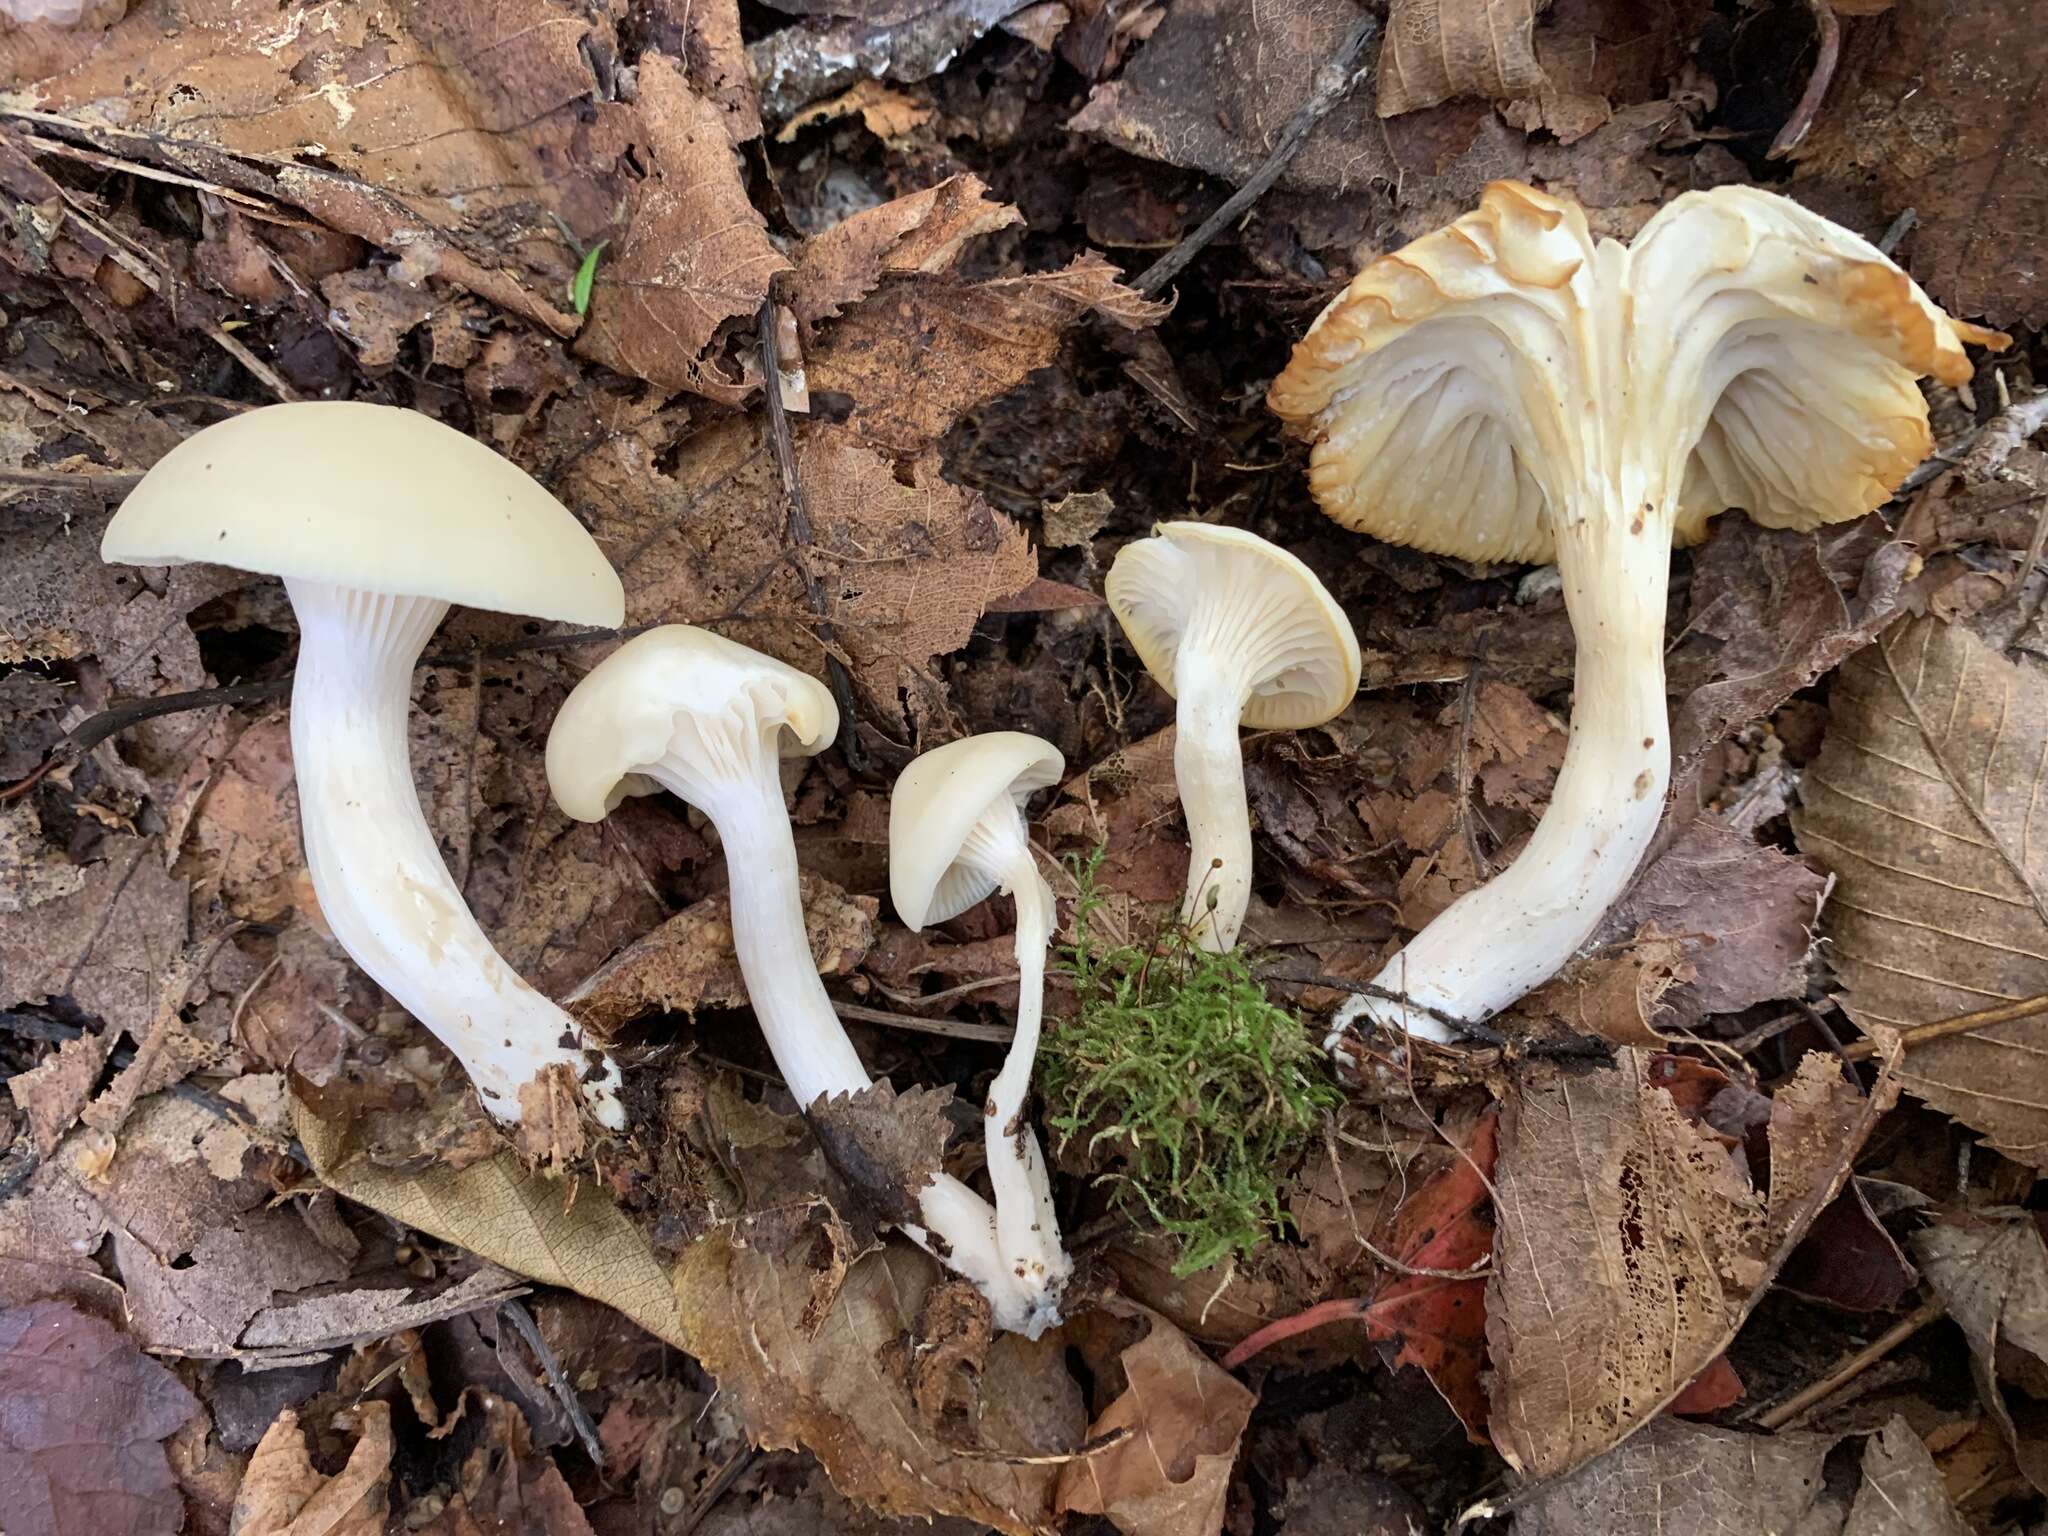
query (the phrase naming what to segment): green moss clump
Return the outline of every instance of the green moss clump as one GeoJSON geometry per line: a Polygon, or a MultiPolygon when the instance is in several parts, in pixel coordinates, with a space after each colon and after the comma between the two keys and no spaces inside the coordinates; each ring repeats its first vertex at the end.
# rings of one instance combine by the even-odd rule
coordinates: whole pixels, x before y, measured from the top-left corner
{"type": "Polygon", "coordinates": [[[1132,1215],[1148,1218],[1180,1245],[1175,1274],[1186,1275],[1252,1249],[1287,1225],[1280,1192],[1323,1114],[1342,1101],[1321,1052],[1296,1015],[1268,1001],[1241,947],[1221,955],[1203,951],[1175,911],[1162,922],[1148,944],[1116,943],[1099,930],[1103,900],[1095,885],[1099,848],[1090,860],[1070,860],[1079,890],[1073,945],[1060,950],[1059,965],[1076,985],[1079,1013],[1049,1030],[1039,1059],[1051,1126],[1063,1145],[1083,1136],[1090,1156],[1109,1154],[1116,1199],[1132,1215]]]}

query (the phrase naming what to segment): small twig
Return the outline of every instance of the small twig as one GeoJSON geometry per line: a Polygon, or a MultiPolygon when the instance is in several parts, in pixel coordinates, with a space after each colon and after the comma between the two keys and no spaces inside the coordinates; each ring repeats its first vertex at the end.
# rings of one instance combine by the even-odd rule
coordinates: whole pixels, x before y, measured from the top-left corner
{"type": "Polygon", "coordinates": [[[1918,218],[1916,208],[1908,207],[1896,216],[1876,244],[1878,250],[1888,257],[1892,255],[1906,235],[1916,226],[1918,218]]]}
{"type": "MultiPolygon", "coordinates": [[[[1912,1027],[1900,1032],[1901,1046],[1906,1049],[1984,1028],[2035,1017],[2048,1012],[2048,993],[1912,1027]]],[[[1879,1047],[1874,1040],[1864,1039],[1842,1046],[1839,1051],[1843,1059],[1852,1062],[1866,1060],[1877,1054],[1879,1047]]]]}
{"type": "Polygon", "coordinates": [[[1008,1044],[1014,1037],[1014,1030],[1006,1026],[967,1022],[944,1018],[931,1019],[835,1001],[833,1007],[842,1019],[909,1031],[995,1044],[1008,1044]]]}
{"type": "Polygon", "coordinates": [[[1283,128],[1272,152],[1250,178],[1205,221],[1133,282],[1132,289],[1149,298],[1157,295],[1225,230],[1235,224],[1278,179],[1320,121],[1341,102],[1369,68],[1362,55],[1379,34],[1382,23],[1370,13],[1359,20],[1317,74],[1311,95],[1283,128]]]}
{"type": "Polygon", "coordinates": [[[674,1536],[690,1536],[711,1512],[758,1455],[757,1448],[745,1444],[721,1466],[677,1529],[674,1536]]]}
{"type": "Polygon", "coordinates": [[[138,485],[142,477],[139,472],[97,471],[92,470],[71,472],[22,470],[0,470],[0,487],[13,487],[56,490],[86,490],[102,497],[124,495],[138,485]]]}
{"type": "Polygon", "coordinates": [[[1818,43],[1818,53],[1806,86],[1797,104],[1771,145],[1766,158],[1775,160],[1787,157],[1803,143],[1811,131],[1834,75],[1840,52],[1840,26],[1829,0],[1805,0],[1813,17],[1818,43]]]}
{"type": "Polygon", "coordinates": [[[769,436],[785,491],[788,538],[797,551],[795,565],[809,605],[817,617],[817,635],[824,650],[829,682],[840,713],[840,744],[848,766],[856,775],[864,775],[870,766],[865,749],[860,743],[856,705],[850,677],[837,654],[837,637],[822,584],[810,567],[806,553],[813,542],[807,503],[796,463],[793,441],[780,390],[780,362],[777,348],[775,303],[772,295],[762,303],[758,318],[758,345],[769,436]]]}
{"type": "Polygon", "coordinates": [[[1852,1355],[1839,1366],[1778,1405],[1750,1420],[1762,1429],[1774,1431],[1783,1427],[1833,1395],[1868,1368],[1888,1355],[1922,1329],[1946,1315],[1945,1305],[1938,1298],[1928,1300],[1866,1347],[1852,1355]]]}
{"type": "Polygon", "coordinates": [[[553,1394],[561,1406],[586,1454],[601,1475],[605,1469],[605,1456],[597,1431],[553,1352],[541,1334],[534,1319],[521,1301],[513,1297],[500,1304],[500,1315],[510,1321],[536,1359],[553,1394]]]}

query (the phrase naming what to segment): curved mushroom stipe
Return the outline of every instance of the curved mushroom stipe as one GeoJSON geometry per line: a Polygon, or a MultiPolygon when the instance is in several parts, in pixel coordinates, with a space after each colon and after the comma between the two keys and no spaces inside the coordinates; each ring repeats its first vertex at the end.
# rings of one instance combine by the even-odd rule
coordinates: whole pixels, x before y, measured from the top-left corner
{"type": "Polygon", "coordinates": [[[1628,247],[1592,238],[1578,205],[1505,181],[1488,187],[1477,210],[1369,266],[1319,317],[1270,391],[1270,407],[1313,444],[1309,481],[1326,514],[1348,527],[1415,548],[1477,560],[1556,561],[1578,646],[1570,744],[1550,804],[1529,844],[1506,871],[1441,912],[1375,980],[1430,1012],[1360,996],[1337,1013],[1329,1044],[1337,1053],[1360,1018],[1436,1041],[1453,1037],[1437,1017],[1482,1021],[1555,973],[1587,941],[1632,876],[1660,821],[1671,768],[1662,662],[1670,547],[1702,539],[1710,518],[1738,506],[1763,526],[1808,529],[1875,509],[1932,447],[1919,375],[1959,384],[1971,375],[1965,343],[2003,346],[2008,337],[1952,320],[1874,246],[1784,198],[1748,186],[1685,194],[1664,207],[1628,247]]]}

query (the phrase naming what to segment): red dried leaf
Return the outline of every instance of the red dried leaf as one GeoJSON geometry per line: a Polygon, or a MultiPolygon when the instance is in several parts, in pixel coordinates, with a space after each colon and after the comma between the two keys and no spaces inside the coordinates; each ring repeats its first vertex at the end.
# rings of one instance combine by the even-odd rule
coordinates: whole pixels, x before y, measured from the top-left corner
{"type": "Polygon", "coordinates": [[[1669,1405],[1668,1412],[1681,1416],[1703,1416],[1717,1412],[1741,1400],[1746,1390],[1745,1385],[1724,1354],[1715,1358],[1669,1405]]]}

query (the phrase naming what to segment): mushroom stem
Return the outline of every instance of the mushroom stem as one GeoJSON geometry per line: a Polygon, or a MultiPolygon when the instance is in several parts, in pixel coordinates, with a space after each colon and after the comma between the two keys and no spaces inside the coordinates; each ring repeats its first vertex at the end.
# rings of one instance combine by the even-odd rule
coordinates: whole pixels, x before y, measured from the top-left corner
{"type": "Polygon", "coordinates": [[[1358,1018],[1441,1043],[1456,1037],[1443,1020],[1482,1021],[1557,973],[1590,938],[1630,881],[1660,822],[1671,770],[1663,654],[1673,510],[1669,499],[1625,490],[1604,504],[1580,500],[1555,530],[1558,566],[1576,642],[1574,700],[1566,755],[1543,816],[1525,848],[1503,873],[1448,906],[1375,977],[1375,985],[1418,1006],[1370,997],[1356,997],[1334,1016],[1327,1048],[1342,1054],[1344,1033],[1358,1018]]]}
{"type": "MultiPolygon", "coordinates": [[[[770,736],[749,719],[726,731],[683,717],[675,728],[704,734],[689,753],[673,750],[640,770],[679,798],[698,807],[718,829],[726,858],[734,943],[748,995],[779,1071],[799,1105],[807,1111],[822,1096],[862,1093],[872,1085],[821,981],[809,942],[798,879],[797,855],[770,736]]],[[[1006,1261],[997,1234],[996,1214],[978,1194],[951,1175],[939,1174],[915,1194],[925,1225],[903,1227],[907,1235],[977,1286],[989,1300],[998,1327],[1036,1337],[1057,1316],[1046,1316],[1043,1284],[1031,1283],[1006,1261]]]]}
{"type": "Polygon", "coordinates": [[[1175,754],[1176,781],[1189,832],[1190,856],[1183,915],[1202,947],[1213,952],[1227,951],[1235,943],[1250,901],[1252,846],[1239,731],[1245,689],[1235,672],[1201,647],[1184,644],[1175,662],[1176,725],[1175,754]]]}
{"type": "Polygon", "coordinates": [[[1073,1265],[1062,1246],[1049,1177],[1036,1131],[1025,1122],[1024,1111],[1042,1028],[1045,961],[1056,913],[1053,892],[1037,868],[1022,811],[1008,793],[990,805],[961,848],[961,863],[996,880],[998,889],[1014,897],[1017,910],[1014,944],[1019,973],[1019,1003],[1015,1035],[985,1103],[985,1152],[994,1199],[998,1244],[1009,1271],[1037,1293],[1036,1312],[1047,1325],[1058,1320],[1058,1299],[1073,1265]]]}
{"type": "Polygon", "coordinates": [[[423,815],[410,768],[408,722],[414,664],[449,607],[440,600],[381,594],[289,577],[286,586],[302,631],[289,719],[308,868],[326,925],[356,962],[456,1055],[494,1116],[510,1123],[523,1118],[519,1091],[549,1065],[569,1068],[599,1123],[617,1130],[625,1124],[617,1066],[585,1043],[571,1016],[520,979],[479,927],[451,876],[423,815]]]}

